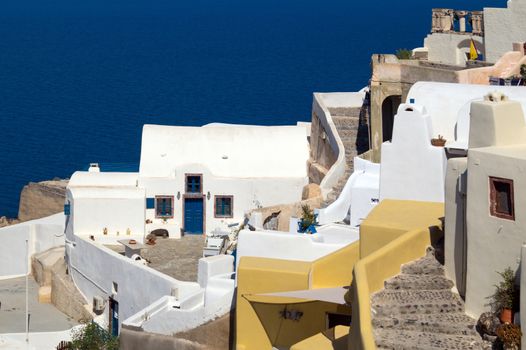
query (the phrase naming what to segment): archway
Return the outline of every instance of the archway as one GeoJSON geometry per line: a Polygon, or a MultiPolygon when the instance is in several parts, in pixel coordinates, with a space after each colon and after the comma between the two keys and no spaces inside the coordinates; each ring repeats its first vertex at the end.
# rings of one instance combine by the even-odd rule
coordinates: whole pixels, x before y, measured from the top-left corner
{"type": "Polygon", "coordinates": [[[391,95],[384,99],[382,103],[382,128],[383,142],[391,140],[393,131],[394,117],[401,102],[401,95],[391,95]]]}

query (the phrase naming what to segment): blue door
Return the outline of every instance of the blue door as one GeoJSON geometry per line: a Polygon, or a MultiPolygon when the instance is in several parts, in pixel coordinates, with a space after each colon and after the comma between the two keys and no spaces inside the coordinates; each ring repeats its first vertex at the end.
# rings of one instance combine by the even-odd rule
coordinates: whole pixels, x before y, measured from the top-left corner
{"type": "Polygon", "coordinates": [[[203,234],[203,198],[185,198],[184,223],[185,232],[192,234],[203,234]]]}
{"type": "Polygon", "coordinates": [[[119,334],[119,305],[117,301],[112,298],[110,298],[110,324],[111,334],[116,338],[119,334]]]}

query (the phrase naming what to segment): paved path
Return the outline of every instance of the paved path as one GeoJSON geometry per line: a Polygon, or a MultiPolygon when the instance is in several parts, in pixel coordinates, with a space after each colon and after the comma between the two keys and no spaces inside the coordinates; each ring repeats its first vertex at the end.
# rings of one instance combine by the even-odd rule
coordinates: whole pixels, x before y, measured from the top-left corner
{"type": "MultiPolygon", "coordinates": [[[[12,333],[25,332],[25,277],[10,279],[0,281],[0,333],[12,333]]],[[[72,319],[62,313],[51,304],[42,304],[38,302],[38,285],[31,276],[29,279],[29,302],[30,324],[30,332],[45,332],[66,330],[78,324],[72,319]]]]}
{"type": "Polygon", "coordinates": [[[202,256],[205,239],[204,235],[186,235],[179,239],[168,239],[158,238],[155,245],[141,251],[141,255],[150,262],[149,266],[176,279],[183,281],[188,281],[197,282],[197,277],[198,261],[202,256]]]}

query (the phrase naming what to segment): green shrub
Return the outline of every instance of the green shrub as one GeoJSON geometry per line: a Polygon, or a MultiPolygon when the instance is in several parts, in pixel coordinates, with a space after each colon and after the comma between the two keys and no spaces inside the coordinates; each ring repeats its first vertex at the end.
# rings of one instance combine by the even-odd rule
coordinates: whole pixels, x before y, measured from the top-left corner
{"type": "Polygon", "coordinates": [[[82,328],[74,332],[72,336],[71,349],[74,350],[118,350],[119,346],[119,342],[118,338],[113,336],[107,331],[99,326],[94,322],[89,322],[82,328]]]}
{"type": "Polygon", "coordinates": [[[315,215],[313,210],[307,204],[303,204],[305,205],[302,205],[302,214],[300,222],[301,227],[300,228],[300,232],[306,232],[309,227],[316,224],[316,215],[315,215]]]}
{"type": "Polygon", "coordinates": [[[412,57],[412,50],[410,50],[403,48],[399,48],[401,49],[397,49],[395,54],[398,59],[411,59],[412,57]]]}
{"type": "Polygon", "coordinates": [[[513,309],[517,302],[518,295],[518,291],[515,285],[515,274],[513,270],[508,267],[502,272],[496,272],[502,277],[502,281],[498,285],[494,285],[496,289],[494,294],[490,297],[491,301],[491,305],[495,312],[499,312],[503,309],[513,309]]]}

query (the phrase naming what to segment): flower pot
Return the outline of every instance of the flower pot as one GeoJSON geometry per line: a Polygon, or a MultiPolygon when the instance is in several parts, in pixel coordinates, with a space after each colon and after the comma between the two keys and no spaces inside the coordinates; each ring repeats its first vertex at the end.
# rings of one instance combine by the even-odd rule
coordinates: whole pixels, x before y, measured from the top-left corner
{"type": "Polygon", "coordinates": [[[432,145],[437,147],[441,147],[445,146],[446,142],[446,140],[444,139],[439,139],[435,138],[430,140],[432,145]]]}
{"type": "Polygon", "coordinates": [[[507,309],[505,308],[501,310],[500,317],[499,317],[502,323],[512,323],[513,319],[513,313],[511,309],[507,309]]]}

